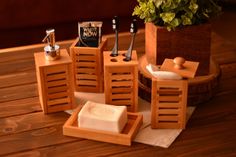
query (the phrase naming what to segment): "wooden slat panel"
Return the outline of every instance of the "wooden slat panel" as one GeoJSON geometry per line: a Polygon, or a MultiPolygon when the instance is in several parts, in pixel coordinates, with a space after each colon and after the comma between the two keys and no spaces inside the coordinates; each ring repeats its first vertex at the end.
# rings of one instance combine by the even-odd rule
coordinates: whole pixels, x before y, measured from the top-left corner
{"type": "Polygon", "coordinates": [[[163,122],[159,122],[158,125],[159,128],[164,128],[168,129],[169,127],[169,129],[174,128],[178,128],[182,125],[181,124],[176,122],[177,123],[163,122]]]}
{"type": "Polygon", "coordinates": [[[131,74],[126,74],[128,75],[122,74],[124,75],[120,74],[122,75],[111,75],[111,80],[121,80],[126,79],[124,80],[129,80],[133,79],[133,75],[131,74]]]}
{"type": "Polygon", "coordinates": [[[181,103],[172,103],[174,102],[170,103],[160,103],[159,101],[158,106],[158,108],[181,108],[181,103]]]}
{"type": "Polygon", "coordinates": [[[92,75],[88,74],[76,74],[76,78],[79,79],[92,79],[96,80],[97,79],[97,75],[94,75],[90,74],[92,75]]]}
{"type": "Polygon", "coordinates": [[[89,73],[96,74],[97,73],[96,68],[91,69],[93,68],[80,68],[75,70],[77,71],[75,72],[80,73],[89,73]]]}
{"type": "Polygon", "coordinates": [[[68,86],[60,86],[56,87],[50,88],[47,89],[49,94],[59,92],[67,91],[68,90],[68,86]]]}
{"type": "Polygon", "coordinates": [[[111,95],[111,99],[118,99],[121,98],[119,99],[131,98],[132,96],[132,94],[130,93],[128,94],[113,94],[111,95]]]}
{"type": "Polygon", "coordinates": [[[56,105],[64,104],[65,103],[69,103],[70,102],[70,98],[66,97],[68,98],[62,98],[58,99],[50,100],[47,101],[47,105],[51,106],[56,105]]]}
{"type": "Polygon", "coordinates": [[[181,100],[181,96],[157,96],[157,100],[160,101],[164,101],[171,102],[169,101],[179,102],[181,100]]]}
{"type": "Polygon", "coordinates": [[[179,121],[179,116],[158,116],[157,119],[159,121],[179,121]]]}
{"type": "Polygon", "coordinates": [[[120,87],[116,88],[111,88],[111,92],[114,93],[121,93],[119,92],[126,93],[134,91],[133,90],[133,88],[131,87],[129,88],[120,87]]]}
{"type": "Polygon", "coordinates": [[[72,106],[71,108],[71,104],[65,103],[63,104],[55,105],[51,106],[48,106],[48,112],[53,113],[51,112],[56,112],[68,110],[71,110],[72,106]]]}
{"type": "Polygon", "coordinates": [[[60,74],[50,75],[46,77],[46,80],[49,81],[60,79],[64,79],[68,76],[67,75],[66,73],[62,73],[60,74]]]}
{"type": "Polygon", "coordinates": [[[78,69],[80,66],[89,67],[95,67],[97,64],[94,62],[76,62],[76,65],[78,69]]]}
{"type": "Polygon", "coordinates": [[[60,65],[52,66],[44,68],[45,74],[53,75],[55,73],[65,73],[67,71],[68,67],[69,66],[65,66],[64,64],[62,65],[60,65]]]}
{"type": "Polygon", "coordinates": [[[95,86],[99,85],[98,84],[98,82],[96,81],[80,80],[76,80],[76,84],[80,86],[81,85],[95,86]]]}
{"type": "Polygon", "coordinates": [[[69,92],[65,91],[66,92],[61,92],[52,94],[48,94],[47,98],[48,96],[48,99],[52,99],[65,97],[69,95],[69,92]]]}
{"type": "Polygon", "coordinates": [[[109,69],[109,73],[112,73],[112,75],[120,74],[118,75],[123,74],[125,73],[126,74],[131,74],[132,73],[134,68],[130,66],[123,66],[125,67],[120,66],[119,68],[115,67],[109,67],[108,71],[109,69]]]}
{"type": "Polygon", "coordinates": [[[157,112],[157,114],[179,114],[180,113],[180,109],[159,109],[157,112]]]}
{"type": "Polygon", "coordinates": [[[115,82],[111,82],[111,86],[113,87],[126,86],[131,86],[132,87],[133,86],[133,82],[131,81],[119,81],[115,82]]]}
{"type": "Polygon", "coordinates": [[[114,100],[113,99],[112,104],[119,105],[131,105],[132,101],[130,100],[124,100],[120,99],[122,100],[114,100]]]}
{"type": "Polygon", "coordinates": [[[62,85],[67,85],[68,84],[67,80],[55,80],[57,81],[47,82],[46,86],[47,84],[47,87],[54,87],[62,85]]]}
{"type": "Polygon", "coordinates": [[[96,56],[78,56],[77,60],[80,61],[95,61],[96,60],[96,56]]]}
{"type": "Polygon", "coordinates": [[[160,89],[162,90],[157,90],[157,93],[162,94],[180,94],[183,92],[181,90],[177,89],[178,90],[168,89],[160,89]]]}

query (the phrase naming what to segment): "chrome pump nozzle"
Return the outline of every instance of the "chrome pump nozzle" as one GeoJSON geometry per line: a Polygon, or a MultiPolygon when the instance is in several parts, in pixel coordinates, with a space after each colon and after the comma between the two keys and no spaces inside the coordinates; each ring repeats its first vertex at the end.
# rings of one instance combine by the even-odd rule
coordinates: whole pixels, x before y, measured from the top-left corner
{"type": "Polygon", "coordinates": [[[47,29],[46,31],[46,35],[42,41],[43,42],[47,42],[48,44],[48,45],[44,47],[45,55],[47,60],[55,60],[59,58],[60,58],[60,51],[59,46],[55,44],[55,30],[53,29],[47,29]]]}

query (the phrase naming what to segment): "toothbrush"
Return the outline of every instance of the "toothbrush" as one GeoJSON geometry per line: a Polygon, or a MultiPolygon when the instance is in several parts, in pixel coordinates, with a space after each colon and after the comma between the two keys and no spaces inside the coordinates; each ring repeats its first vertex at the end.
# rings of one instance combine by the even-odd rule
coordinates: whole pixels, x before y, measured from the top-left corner
{"type": "Polygon", "coordinates": [[[132,21],[130,27],[131,39],[131,43],[127,52],[125,55],[124,61],[130,61],[132,57],[132,52],[134,43],[135,37],[137,30],[137,23],[136,19],[132,19],[134,20],[132,21]]]}
{"type": "Polygon", "coordinates": [[[118,36],[119,24],[119,20],[117,16],[115,16],[112,20],[112,27],[115,32],[115,44],[111,54],[112,57],[114,57],[118,56],[118,36]]]}

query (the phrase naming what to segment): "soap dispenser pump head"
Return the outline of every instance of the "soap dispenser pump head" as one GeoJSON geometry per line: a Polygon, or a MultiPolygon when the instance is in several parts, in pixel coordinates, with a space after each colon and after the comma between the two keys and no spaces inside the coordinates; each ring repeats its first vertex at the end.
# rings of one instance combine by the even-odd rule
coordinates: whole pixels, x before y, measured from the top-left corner
{"type": "Polygon", "coordinates": [[[60,51],[59,46],[55,44],[55,30],[53,29],[47,29],[46,31],[46,35],[42,41],[42,42],[46,42],[47,40],[48,45],[44,47],[45,55],[47,60],[55,60],[60,58],[60,51]]]}
{"type": "Polygon", "coordinates": [[[53,29],[47,29],[46,31],[46,35],[44,39],[43,38],[43,42],[46,42],[47,40],[47,42],[50,47],[55,47],[55,30],[53,29]]]}

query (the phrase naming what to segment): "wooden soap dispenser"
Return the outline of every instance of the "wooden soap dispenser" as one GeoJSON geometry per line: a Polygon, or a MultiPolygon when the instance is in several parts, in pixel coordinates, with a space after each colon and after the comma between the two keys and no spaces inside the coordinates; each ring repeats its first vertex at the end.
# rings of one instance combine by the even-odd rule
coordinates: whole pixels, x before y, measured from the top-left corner
{"type": "Polygon", "coordinates": [[[74,104],[74,89],[72,71],[72,61],[68,54],[66,49],[62,49],[60,50],[59,46],[55,44],[55,30],[53,29],[46,30],[46,35],[42,42],[47,41],[48,45],[45,46],[44,49],[45,52],[34,53],[35,62],[37,78],[40,103],[44,113],[48,113],[67,110],[68,109],[72,109],[74,104]]]}

